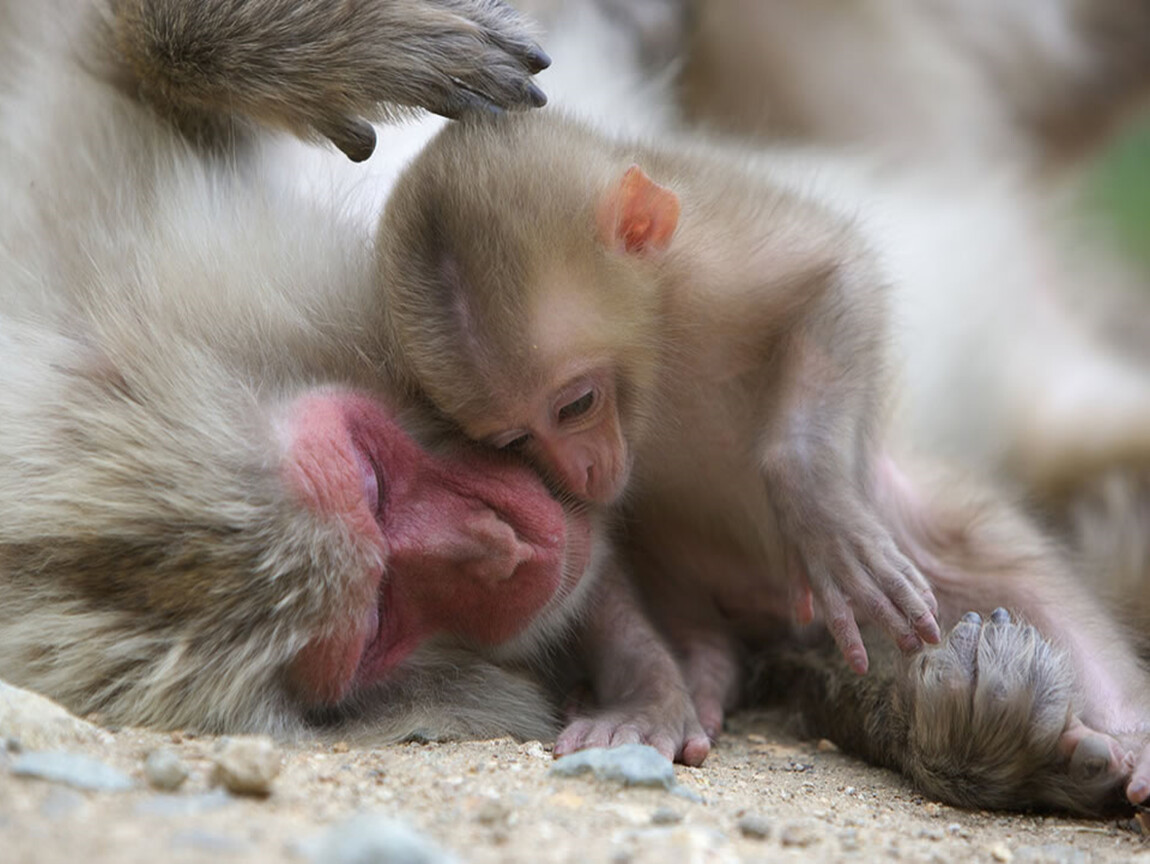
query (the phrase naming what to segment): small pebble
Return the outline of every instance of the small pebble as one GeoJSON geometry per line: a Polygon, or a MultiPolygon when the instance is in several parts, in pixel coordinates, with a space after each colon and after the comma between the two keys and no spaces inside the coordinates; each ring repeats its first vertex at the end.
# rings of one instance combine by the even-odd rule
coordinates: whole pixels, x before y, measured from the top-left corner
{"type": "Polygon", "coordinates": [[[272,782],[279,772],[281,765],[280,755],[271,739],[265,736],[247,736],[221,739],[213,756],[214,764],[212,779],[216,785],[222,785],[233,794],[259,796],[267,796],[271,791],[272,782]]]}
{"type": "Polygon", "coordinates": [[[820,836],[814,826],[806,822],[795,822],[784,826],[780,834],[780,842],[785,847],[795,847],[804,848],[819,842],[820,836]]]}
{"type": "Polygon", "coordinates": [[[479,808],[476,814],[476,821],[482,824],[491,826],[504,825],[508,822],[510,815],[510,808],[501,802],[493,799],[487,799],[479,808]]]}
{"type": "Polygon", "coordinates": [[[408,826],[385,817],[364,813],[333,827],[320,837],[303,845],[303,851],[313,864],[456,864],[457,859],[440,849],[428,839],[408,826]]]}
{"type": "Polygon", "coordinates": [[[350,748],[348,743],[344,741],[340,741],[332,744],[331,749],[332,753],[341,754],[348,753],[350,748]]]}
{"type": "Polygon", "coordinates": [[[1006,863],[1012,861],[1014,856],[1010,849],[1005,844],[999,843],[993,846],[990,850],[991,857],[996,861],[1006,863]]]}
{"type": "Polygon", "coordinates": [[[16,756],[12,761],[10,768],[11,773],[18,776],[32,777],[88,790],[101,791],[120,791],[133,788],[134,783],[128,776],[101,762],[82,755],[63,752],[30,752],[16,756]]]}
{"type": "Polygon", "coordinates": [[[833,741],[824,738],[818,741],[816,747],[817,751],[825,753],[830,752],[838,752],[839,748],[833,741]]]}
{"type": "Polygon", "coordinates": [[[683,814],[669,807],[659,807],[651,814],[651,823],[655,825],[670,825],[679,823],[684,819],[683,814]]]}
{"type": "Polygon", "coordinates": [[[743,836],[751,839],[762,840],[767,840],[770,836],[772,827],[770,821],[761,815],[753,814],[749,814],[744,816],[739,820],[738,825],[739,830],[743,836]]]}
{"type": "Polygon", "coordinates": [[[550,774],[557,776],[571,777],[591,773],[597,780],[629,786],[661,787],[670,791],[676,784],[674,770],[670,761],[649,745],[629,744],[614,748],[592,748],[567,755],[555,761],[550,768],[550,774]]]}
{"type": "Polygon", "coordinates": [[[189,774],[189,770],[178,756],[170,750],[160,748],[149,752],[144,764],[144,773],[149,784],[157,790],[170,792],[175,791],[184,783],[189,774]]]}

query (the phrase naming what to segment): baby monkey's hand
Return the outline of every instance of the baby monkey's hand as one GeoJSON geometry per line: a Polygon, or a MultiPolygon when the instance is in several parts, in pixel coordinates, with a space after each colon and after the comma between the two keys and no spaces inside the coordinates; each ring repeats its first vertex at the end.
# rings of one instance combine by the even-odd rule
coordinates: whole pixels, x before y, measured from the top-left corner
{"type": "MultiPolygon", "coordinates": [[[[850,667],[861,675],[868,670],[868,660],[856,617],[860,614],[885,630],[905,653],[920,649],[924,643],[939,643],[941,634],[936,620],[937,602],[925,578],[901,551],[872,508],[852,497],[829,505],[808,500],[802,509],[805,519],[786,533],[789,577],[795,588],[793,604],[800,623],[812,621],[816,605],[850,667]]],[[[785,524],[796,525],[796,519],[785,524]]]]}

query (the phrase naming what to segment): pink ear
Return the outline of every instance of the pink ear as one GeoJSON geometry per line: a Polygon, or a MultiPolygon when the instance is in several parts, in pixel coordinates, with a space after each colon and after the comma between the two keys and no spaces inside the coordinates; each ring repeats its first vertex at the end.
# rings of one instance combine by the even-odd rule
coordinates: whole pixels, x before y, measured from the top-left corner
{"type": "Polygon", "coordinates": [[[605,244],[613,248],[621,248],[630,253],[644,253],[650,251],[661,251],[667,248],[677,227],[681,208],[678,196],[671,190],[656,183],[637,165],[632,165],[617,183],[609,188],[601,201],[598,216],[600,236],[605,244]]]}

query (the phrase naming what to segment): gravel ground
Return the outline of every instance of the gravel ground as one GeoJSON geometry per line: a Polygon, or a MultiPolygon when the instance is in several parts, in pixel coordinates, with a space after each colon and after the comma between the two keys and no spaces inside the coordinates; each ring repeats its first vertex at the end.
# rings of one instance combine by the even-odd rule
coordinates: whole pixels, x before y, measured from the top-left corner
{"type": "Polygon", "coordinates": [[[220,740],[181,733],[95,729],[35,700],[48,719],[11,708],[24,691],[0,690],[0,735],[7,745],[0,754],[0,861],[75,864],[206,861],[401,862],[645,862],[872,861],[1101,862],[1150,861],[1150,845],[1132,821],[1095,821],[963,811],[922,798],[894,773],[869,767],[837,751],[830,742],[799,740],[776,712],[749,712],[738,715],[702,769],[676,767],[674,788],[645,788],[583,777],[557,777],[548,744],[506,740],[369,747],[319,740],[278,744],[279,776],[259,748],[230,745],[232,770],[248,770],[247,783],[271,782],[267,796],[234,794],[224,789],[220,740]],[[46,751],[96,759],[114,773],[91,780],[108,788],[81,790],[70,784],[86,781],[75,758],[53,769],[40,764],[46,751]],[[63,770],[65,779],[47,780],[17,773],[63,770]],[[174,793],[158,790],[178,782],[181,766],[189,775],[174,793]],[[131,788],[114,789],[127,776],[131,788]]]}

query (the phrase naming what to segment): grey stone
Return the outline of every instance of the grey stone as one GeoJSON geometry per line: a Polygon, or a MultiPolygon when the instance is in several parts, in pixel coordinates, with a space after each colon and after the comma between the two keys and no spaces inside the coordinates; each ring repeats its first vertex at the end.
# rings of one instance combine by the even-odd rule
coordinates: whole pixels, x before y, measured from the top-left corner
{"type": "Polygon", "coordinates": [[[303,844],[300,850],[314,864],[457,864],[457,859],[408,826],[386,817],[369,814],[361,814],[343,823],[336,825],[316,840],[303,844]]]}
{"type": "Polygon", "coordinates": [[[243,736],[222,739],[213,754],[214,766],[212,778],[213,782],[224,787],[234,794],[258,796],[270,795],[272,782],[280,771],[281,761],[279,753],[271,739],[266,736],[243,736]]]}
{"type": "Polygon", "coordinates": [[[659,825],[670,825],[679,823],[684,819],[683,814],[669,807],[659,807],[652,813],[651,820],[652,824],[659,825]]]}
{"type": "Polygon", "coordinates": [[[153,788],[163,791],[175,791],[184,783],[189,774],[189,770],[180,758],[171,750],[160,748],[149,753],[144,763],[144,773],[149,783],[153,788]]]}
{"type": "Polygon", "coordinates": [[[785,847],[794,847],[805,848],[819,842],[821,838],[820,833],[810,821],[800,821],[785,825],[780,832],[780,842],[785,847]]]}
{"type": "Polygon", "coordinates": [[[747,814],[740,819],[738,823],[738,827],[741,834],[745,837],[753,839],[764,840],[770,837],[772,826],[768,819],[758,814],[747,814]]]}
{"type": "Polygon", "coordinates": [[[49,751],[24,753],[13,758],[10,768],[11,773],[18,776],[31,777],[68,785],[82,789],[100,791],[120,791],[130,789],[135,785],[130,777],[103,763],[83,755],[64,752],[49,751]]]}
{"type": "Polygon", "coordinates": [[[56,703],[35,693],[0,681],[0,739],[5,739],[6,746],[12,752],[62,749],[78,744],[103,743],[109,736],[97,727],[78,718],[56,703]]]}
{"type": "Polygon", "coordinates": [[[660,787],[669,790],[676,786],[674,770],[670,761],[649,745],[630,744],[614,748],[593,748],[577,752],[558,759],[550,769],[551,775],[569,777],[591,773],[597,780],[631,786],[660,787]]]}

